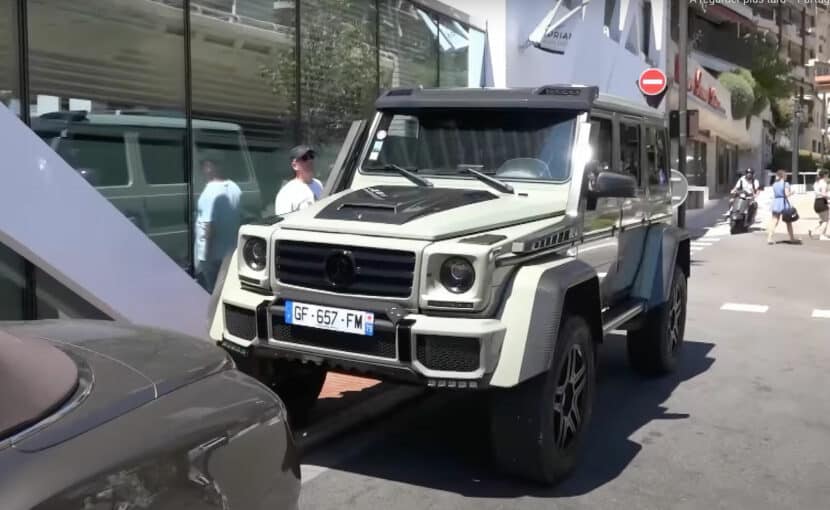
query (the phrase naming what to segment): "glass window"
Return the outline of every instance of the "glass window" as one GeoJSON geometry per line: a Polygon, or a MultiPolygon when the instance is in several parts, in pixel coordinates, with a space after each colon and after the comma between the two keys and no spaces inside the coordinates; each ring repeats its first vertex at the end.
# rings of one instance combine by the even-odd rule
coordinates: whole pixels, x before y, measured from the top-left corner
{"type": "Polygon", "coordinates": [[[15,113],[20,114],[18,62],[18,41],[16,0],[0,0],[0,103],[10,107],[15,113]]]}
{"type": "MultiPolygon", "coordinates": [[[[242,189],[241,206],[247,216],[258,217],[272,213],[274,199],[283,182],[293,177],[288,161],[288,153],[296,139],[297,99],[296,6],[294,0],[275,2],[271,0],[213,0],[209,3],[197,2],[211,9],[194,9],[191,14],[191,52],[193,123],[195,148],[192,165],[194,204],[204,190],[205,178],[201,170],[201,163],[205,158],[213,161],[226,173],[225,177],[239,184],[242,189]]],[[[313,16],[313,3],[303,10],[303,16],[313,16]]],[[[320,81],[319,75],[314,75],[315,84],[320,81]]]]}
{"type": "Polygon", "coordinates": [[[385,171],[379,168],[384,164],[395,164],[405,167],[416,167],[422,174],[443,175],[459,174],[465,166],[478,167],[482,171],[505,179],[563,181],[570,176],[570,155],[575,122],[573,114],[511,110],[496,111],[458,110],[443,109],[384,115],[378,129],[386,132],[386,136],[375,144],[362,168],[368,171],[385,171]]]}
{"type": "Polygon", "coordinates": [[[433,87],[438,85],[438,23],[434,16],[405,0],[380,0],[380,52],[381,88],[413,86],[433,87]]]}
{"type": "Polygon", "coordinates": [[[138,132],[137,140],[145,179],[147,184],[157,185],[162,184],[185,184],[184,159],[184,145],[185,129],[145,129],[138,132]]]}
{"type": "Polygon", "coordinates": [[[0,320],[22,320],[28,318],[24,316],[26,295],[25,260],[0,242],[0,320]]]}
{"type": "Polygon", "coordinates": [[[642,182],[640,179],[640,152],[641,144],[639,124],[635,124],[620,122],[620,133],[621,171],[630,175],[636,178],[638,183],[642,182]]]}
{"type": "Polygon", "coordinates": [[[608,171],[612,169],[612,144],[613,136],[612,123],[610,119],[600,118],[593,118],[591,121],[591,128],[590,143],[593,151],[592,158],[598,163],[599,171],[608,171]]]}
{"type": "Polygon", "coordinates": [[[469,82],[468,74],[470,65],[470,32],[469,28],[457,21],[444,17],[440,17],[438,42],[440,51],[439,58],[439,71],[440,87],[467,87],[469,82]]]}
{"type": "Polygon", "coordinates": [[[337,0],[307,0],[302,3],[300,53],[302,69],[301,102],[303,143],[313,145],[317,153],[315,168],[321,181],[326,178],[338,153],[344,138],[352,122],[367,117],[372,110],[378,91],[377,71],[378,47],[376,39],[377,15],[374,2],[337,0]]]}
{"type": "MultiPolygon", "coordinates": [[[[184,13],[181,0],[166,0],[162,2],[114,2],[110,0],[74,0],[70,2],[56,2],[49,0],[28,0],[28,12],[30,96],[33,128],[45,139],[49,139],[59,154],[82,174],[183,268],[190,268],[190,229],[188,223],[186,186],[174,191],[144,186],[143,182],[176,182],[182,180],[184,160],[181,148],[167,146],[157,152],[145,146],[143,151],[135,145],[141,133],[184,125],[185,70],[184,13]],[[126,190],[111,190],[110,186],[123,186],[126,190]],[[141,167],[145,157],[149,166],[141,167]]],[[[236,91],[225,92],[226,98],[234,95],[236,91]]]]}

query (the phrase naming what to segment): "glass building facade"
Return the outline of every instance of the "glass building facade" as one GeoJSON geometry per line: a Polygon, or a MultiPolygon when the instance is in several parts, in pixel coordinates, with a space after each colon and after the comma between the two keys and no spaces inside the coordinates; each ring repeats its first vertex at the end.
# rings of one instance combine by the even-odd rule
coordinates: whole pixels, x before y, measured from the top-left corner
{"type": "MultiPolygon", "coordinates": [[[[188,273],[194,274],[194,207],[205,184],[200,162],[211,160],[241,188],[243,221],[272,214],[275,194],[292,175],[287,151],[297,143],[311,144],[317,151],[317,177],[325,180],[351,122],[367,116],[380,90],[401,86],[481,86],[486,35],[455,11],[433,0],[281,0],[0,0],[0,100],[188,273]]],[[[41,299],[53,281],[7,247],[0,245],[0,313],[2,318],[35,318],[54,308],[41,299]]]]}

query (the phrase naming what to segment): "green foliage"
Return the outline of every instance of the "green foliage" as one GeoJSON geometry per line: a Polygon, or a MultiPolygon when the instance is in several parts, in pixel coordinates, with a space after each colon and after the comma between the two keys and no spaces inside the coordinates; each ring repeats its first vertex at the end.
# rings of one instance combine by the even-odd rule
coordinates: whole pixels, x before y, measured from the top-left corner
{"type": "Polygon", "coordinates": [[[720,75],[719,80],[729,91],[731,96],[732,117],[736,119],[744,118],[751,114],[753,106],[755,103],[755,98],[752,85],[744,77],[737,73],[733,72],[727,72],[720,75]]]}
{"type": "Polygon", "coordinates": [[[771,103],[776,99],[791,97],[794,92],[794,86],[789,78],[790,72],[788,64],[780,57],[777,45],[770,37],[760,33],[748,36],[753,50],[753,59],[751,73],[756,83],[756,94],[764,97],[771,103]]]}
{"type": "MultiPolygon", "coordinates": [[[[374,30],[368,21],[368,10],[366,19],[356,19],[354,13],[363,11],[352,0],[313,0],[303,4],[300,54],[302,69],[300,86],[301,98],[301,115],[304,143],[320,145],[339,140],[352,121],[365,117],[377,95],[377,47],[374,37],[374,30]]],[[[293,47],[286,47],[277,52],[270,64],[260,66],[260,75],[268,81],[274,94],[285,97],[287,102],[296,110],[296,59],[293,47]]]]}
{"type": "Polygon", "coordinates": [[[758,116],[761,114],[769,103],[766,93],[756,80],[751,71],[743,68],[739,68],[732,71],[740,76],[749,83],[753,91],[754,100],[751,109],[751,115],[758,116]]]}
{"type": "Polygon", "coordinates": [[[771,104],[773,123],[778,130],[786,130],[792,125],[793,115],[793,105],[791,100],[786,98],[779,99],[774,99],[771,104]]]}

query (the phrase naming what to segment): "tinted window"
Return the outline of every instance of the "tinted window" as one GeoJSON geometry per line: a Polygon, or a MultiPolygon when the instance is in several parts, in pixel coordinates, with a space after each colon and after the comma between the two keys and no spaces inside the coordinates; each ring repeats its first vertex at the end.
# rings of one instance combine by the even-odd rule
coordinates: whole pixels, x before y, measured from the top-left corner
{"type": "Polygon", "coordinates": [[[145,179],[148,184],[161,184],[184,183],[185,179],[183,163],[184,159],[184,130],[178,129],[172,129],[166,130],[160,129],[158,130],[148,130],[140,132],[138,139],[145,179]]]}
{"type": "Polygon", "coordinates": [[[224,173],[225,177],[236,182],[249,182],[250,174],[244,154],[239,131],[207,130],[202,129],[195,132],[196,144],[196,161],[197,165],[203,160],[208,159],[217,164],[224,173]]]}
{"type": "Polygon", "coordinates": [[[612,146],[613,132],[611,119],[593,118],[591,122],[591,131],[590,142],[593,152],[592,156],[593,160],[597,161],[600,171],[607,171],[612,169],[612,146]]]}
{"type": "Polygon", "coordinates": [[[124,133],[121,129],[103,129],[99,132],[85,131],[69,131],[68,135],[60,139],[57,145],[57,152],[67,163],[85,176],[95,187],[124,186],[130,183],[124,133]]]}
{"type": "Polygon", "coordinates": [[[640,177],[640,151],[641,145],[640,128],[639,124],[620,122],[620,148],[621,164],[620,171],[636,178],[638,183],[641,182],[640,177]]]}

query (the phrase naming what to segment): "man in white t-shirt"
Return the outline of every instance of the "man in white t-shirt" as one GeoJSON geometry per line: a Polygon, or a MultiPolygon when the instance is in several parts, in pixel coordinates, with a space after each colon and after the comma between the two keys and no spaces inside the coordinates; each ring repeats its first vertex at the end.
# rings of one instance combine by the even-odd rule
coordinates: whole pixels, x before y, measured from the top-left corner
{"type": "Polygon", "coordinates": [[[322,183],[314,177],[314,164],[315,152],[311,147],[302,144],[290,150],[291,166],[296,177],[284,185],[275,198],[275,215],[281,215],[289,214],[309,206],[321,197],[323,189],[322,183]]]}
{"type": "Polygon", "coordinates": [[[207,182],[197,202],[196,233],[194,254],[197,278],[202,286],[209,292],[213,290],[223,259],[235,249],[241,220],[239,207],[241,195],[241,190],[237,184],[223,176],[221,167],[215,161],[203,160],[201,168],[207,182]]]}

